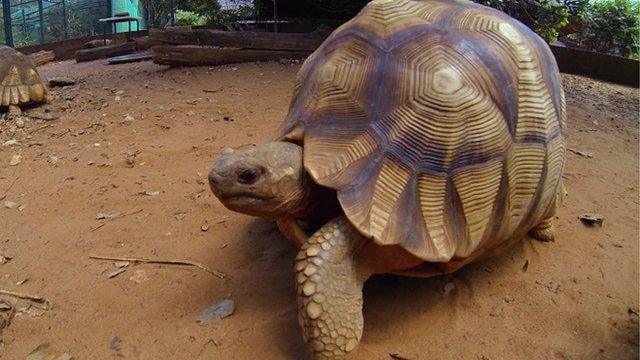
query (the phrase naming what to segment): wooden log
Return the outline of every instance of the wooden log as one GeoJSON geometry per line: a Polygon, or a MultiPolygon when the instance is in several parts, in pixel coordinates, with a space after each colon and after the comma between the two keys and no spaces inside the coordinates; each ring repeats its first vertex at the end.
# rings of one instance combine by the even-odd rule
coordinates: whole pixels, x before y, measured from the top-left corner
{"type": "Polygon", "coordinates": [[[111,39],[96,39],[89,41],[84,44],[84,48],[87,49],[95,48],[100,47],[111,45],[113,43],[111,39]]]}
{"type": "Polygon", "coordinates": [[[34,64],[36,66],[40,66],[52,61],[55,59],[55,53],[52,51],[48,51],[45,50],[34,53],[28,55],[31,60],[34,64]]]}
{"type": "Polygon", "coordinates": [[[234,32],[230,32],[211,29],[197,29],[190,31],[170,31],[154,29],[150,29],[149,36],[151,40],[158,43],[176,45],[194,45],[228,47],[247,49],[278,50],[301,51],[307,51],[312,52],[323,42],[327,34],[325,31],[320,31],[302,34],[294,33],[243,32],[245,31],[234,32]]]}
{"type": "Polygon", "coordinates": [[[152,46],[156,45],[160,45],[159,43],[155,43],[148,37],[150,36],[145,36],[133,39],[136,45],[136,49],[140,51],[142,51],[149,50],[152,46]]]}
{"type": "Polygon", "coordinates": [[[135,42],[126,42],[124,43],[116,44],[90,49],[84,49],[76,51],[75,56],[77,62],[82,62],[94,60],[102,58],[110,57],[128,54],[133,53],[136,49],[135,42]]]}
{"type": "Polygon", "coordinates": [[[232,48],[224,48],[208,46],[182,45],[159,45],[151,48],[151,52],[155,63],[159,64],[177,66],[198,66],[217,65],[246,62],[265,61],[283,59],[304,59],[311,53],[307,51],[293,51],[263,50],[232,48]]]}

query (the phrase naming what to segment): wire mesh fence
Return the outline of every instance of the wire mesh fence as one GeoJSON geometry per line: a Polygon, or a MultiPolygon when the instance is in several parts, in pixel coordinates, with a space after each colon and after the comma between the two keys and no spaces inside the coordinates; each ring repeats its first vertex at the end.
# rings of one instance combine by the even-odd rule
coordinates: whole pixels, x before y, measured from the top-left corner
{"type": "Polygon", "coordinates": [[[3,26],[0,30],[0,42],[15,47],[19,47],[50,42],[72,38],[94,35],[102,33],[103,29],[98,19],[111,16],[113,4],[111,0],[2,0],[1,8],[2,22],[3,26]]]}

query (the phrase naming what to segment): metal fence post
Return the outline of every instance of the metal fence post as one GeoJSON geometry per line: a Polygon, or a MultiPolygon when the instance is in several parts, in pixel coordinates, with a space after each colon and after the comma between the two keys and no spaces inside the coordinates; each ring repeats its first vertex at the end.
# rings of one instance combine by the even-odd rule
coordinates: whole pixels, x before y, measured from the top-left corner
{"type": "Polygon", "coordinates": [[[68,27],[67,20],[66,5],[66,1],[64,0],[62,0],[62,9],[63,23],[64,35],[65,39],[68,39],[68,27]]]}
{"type": "Polygon", "coordinates": [[[277,4],[277,0],[273,0],[274,21],[274,32],[277,33],[278,33],[278,23],[277,4]]]}
{"type": "Polygon", "coordinates": [[[169,0],[168,2],[170,17],[170,24],[171,26],[175,26],[175,15],[174,2],[173,0],[169,0]]]}
{"type": "Polygon", "coordinates": [[[44,27],[43,8],[43,0],[38,0],[38,12],[39,16],[40,32],[40,44],[44,43],[44,27]]]}
{"type": "Polygon", "coordinates": [[[5,42],[8,46],[12,47],[14,46],[12,30],[11,13],[10,4],[10,0],[2,0],[3,10],[4,29],[5,37],[5,42]]]}

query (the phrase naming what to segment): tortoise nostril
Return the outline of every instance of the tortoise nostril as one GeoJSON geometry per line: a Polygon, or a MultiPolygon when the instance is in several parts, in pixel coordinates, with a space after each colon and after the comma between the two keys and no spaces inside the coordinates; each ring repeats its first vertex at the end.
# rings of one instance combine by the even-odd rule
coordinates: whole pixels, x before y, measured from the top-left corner
{"type": "Polygon", "coordinates": [[[257,170],[253,169],[244,169],[238,176],[238,182],[246,184],[250,184],[255,182],[257,179],[259,174],[257,170]]]}

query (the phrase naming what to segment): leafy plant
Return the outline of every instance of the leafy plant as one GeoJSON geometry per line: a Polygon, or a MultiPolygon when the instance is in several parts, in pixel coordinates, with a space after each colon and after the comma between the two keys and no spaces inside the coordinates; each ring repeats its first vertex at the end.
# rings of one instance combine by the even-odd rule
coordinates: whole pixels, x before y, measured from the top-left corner
{"type": "Polygon", "coordinates": [[[578,41],[580,45],[598,52],[609,53],[615,54],[626,57],[639,58],[640,54],[639,34],[640,30],[639,11],[639,2],[631,0],[603,0],[589,5],[585,10],[582,16],[583,25],[580,31],[573,34],[572,38],[578,41]]]}
{"type": "Polygon", "coordinates": [[[567,7],[563,4],[558,3],[553,0],[540,0],[535,8],[536,15],[535,13],[533,30],[541,36],[546,41],[550,43],[556,41],[559,34],[559,30],[566,26],[569,22],[569,12],[567,7]]]}
{"type": "MultiPolygon", "coordinates": [[[[556,40],[560,30],[569,23],[569,6],[555,0],[476,0],[478,3],[498,9],[519,20],[532,29],[548,42],[552,42],[556,40]]],[[[574,8],[586,0],[564,0],[570,2],[574,8]]]]}
{"type": "Polygon", "coordinates": [[[177,9],[175,15],[176,25],[204,25],[207,19],[203,16],[191,11],[177,9]]]}
{"type": "Polygon", "coordinates": [[[238,30],[241,28],[240,21],[249,18],[253,13],[253,9],[251,6],[241,5],[234,9],[227,9],[219,10],[213,13],[207,14],[207,23],[213,25],[219,25],[223,27],[228,30],[238,30]]]}

